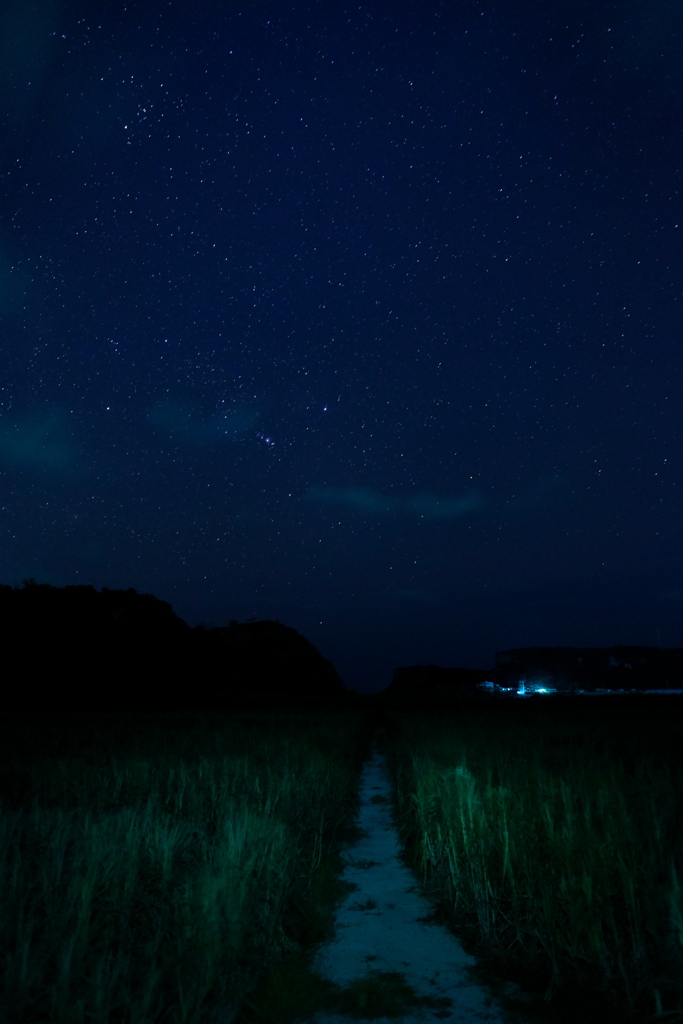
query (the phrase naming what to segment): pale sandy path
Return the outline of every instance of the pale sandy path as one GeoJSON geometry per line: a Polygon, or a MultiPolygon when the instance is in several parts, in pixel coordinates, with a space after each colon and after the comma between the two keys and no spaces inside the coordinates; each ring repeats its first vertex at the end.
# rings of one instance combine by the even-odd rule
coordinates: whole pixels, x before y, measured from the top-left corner
{"type": "MultiPolygon", "coordinates": [[[[364,767],[361,780],[361,805],[358,823],[365,836],[346,851],[344,879],[359,887],[346,898],[336,914],[336,938],[317,952],[312,967],[324,977],[343,986],[370,973],[380,971],[400,972],[418,995],[442,998],[445,1005],[436,1009],[418,1007],[402,1017],[372,1017],[373,1024],[426,1024],[448,1022],[463,1024],[519,1024],[519,1014],[509,1015],[489,992],[473,981],[468,970],[476,961],[465,953],[457,939],[443,926],[425,920],[433,911],[433,906],[418,890],[415,877],[400,859],[400,844],[393,818],[390,782],[385,760],[375,741],[371,758],[364,767]]],[[[349,1024],[350,1018],[339,1014],[319,1013],[308,1019],[308,1024],[349,1024]]]]}

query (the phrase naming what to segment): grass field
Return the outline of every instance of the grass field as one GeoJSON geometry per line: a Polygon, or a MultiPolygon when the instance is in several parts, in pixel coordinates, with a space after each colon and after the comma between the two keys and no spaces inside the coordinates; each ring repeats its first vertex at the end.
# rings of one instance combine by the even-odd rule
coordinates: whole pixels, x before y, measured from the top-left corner
{"type": "MultiPolygon", "coordinates": [[[[339,843],[353,833],[360,767],[370,751],[372,712],[242,712],[230,714],[6,716],[0,724],[0,1018],[10,1024],[266,1024],[288,1019],[286,1006],[321,1005],[335,994],[317,991],[307,963],[316,944],[330,936],[335,902],[341,898],[339,843]]],[[[680,703],[634,704],[632,699],[599,703],[541,699],[481,703],[435,713],[387,712],[385,727],[400,830],[412,864],[489,977],[513,978],[541,997],[528,1010],[543,1021],[683,1021],[683,769],[680,703]]]]}
{"type": "Polygon", "coordinates": [[[356,811],[358,772],[369,748],[368,718],[361,713],[279,713],[223,715],[15,716],[0,722],[0,1019],[9,1024],[137,1024],[165,1021],[169,1024],[230,1024],[265,967],[283,951],[321,939],[327,925],[325,904],[334,892],[334,853],[339,834],[352,825],[356,811]]]}
{"type": "Polygon", "coordinates": [[[460,709],[450,714],[388,715],[387,731],[401,833],[412,861],[456,928],[467,935],[472,949],[500,972],[542,991],[551,1019],[575,1019],[592,1011],[598,1020],[652,1019],[683,1020],[683,730],[679,703],[662,702],[658,708],[612,698],[611,705],[542,698],[460,709]]]}

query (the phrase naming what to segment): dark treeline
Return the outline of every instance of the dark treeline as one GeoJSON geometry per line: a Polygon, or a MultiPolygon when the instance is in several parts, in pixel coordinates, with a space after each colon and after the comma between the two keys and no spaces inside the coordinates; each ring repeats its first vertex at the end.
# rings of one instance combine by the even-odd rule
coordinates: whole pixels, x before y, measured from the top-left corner
{"type": "Polygon", "coordinates": [[[515,649],[497,652],[495,668],[486,671],[460,668],[446,668],[433,665],[420,665],[398,668],[394,671],[393,680],[382,696],[383,700],[401,706],[442,706],[462,700],[488,700],[493,692],[480,687],[486,681],[500,694],[501,690],[516,690],[523,684],[530,687],[544,687],[553,692],[570,695],[575,693],[673,691],[683,689],[683,649],[634,646],[597,648],[543,647],[515,649]]]}
{"type": "Polygon", "coordinates": [[[437,702],[449,697],[467,697],[484,696],[478,688],[480,684],[490,678],[491,673],[483,670],[460,668],[446,668],[434,665],[415,665],[394,669],[392,682],[383,694],[384,701],[401,703],[418,701],[422,703],[437,702]]]}
{"type": "Polygon", "coordinates": [[[531,648],[498,652],[494,669],[481,670],[422,665],[396,668],[392,683],[379,694],[362,697],[346,689],[334,666],[304,637],[294,629],[275,621],[232,622],[219,628],[189,627],[166,602],[134,590],[96,589],[92,586],[56,587],[26,579],[23,587],[0,586],[0,623],[4,660],[1,705],[4,710],[95,711],[197,711],[246,706],[325,705],[331,707],[370,704],[379,707],[443,707],[474,700],[487,702],[492,694],[479,685],[492,680],[499,687],[515,688],[523,681],[570,694],[576,691],[674,689],[683,687],[683,650],[636,647],[592,648],[531,648]]]}
{"type": "Polygon", "coordinates": [[[309,641],[293,629],[274,621],[237,623],[215,628],[189,627],[164,600],[131,590],[96,590],[90,585],[59,588],[27,580],[22,588],[0,585],[0,612],[4,660],[2,708],[17,710],[201,710],[264,702],[345,703],[353,699],[334,668],[309,641]]]}
{"type": "Polygon", "coordinates": [[[571,647],[523,648],[497,652],[495,669],[492,678],[501,685],[517,685],[522,679],[531,679],[562,690],[570,691],[579,689],[590,692],[603,688],[615,690],[677,689],[683,687],[683,649],[640,646],[617,646],[585,648],[571,647]]]}

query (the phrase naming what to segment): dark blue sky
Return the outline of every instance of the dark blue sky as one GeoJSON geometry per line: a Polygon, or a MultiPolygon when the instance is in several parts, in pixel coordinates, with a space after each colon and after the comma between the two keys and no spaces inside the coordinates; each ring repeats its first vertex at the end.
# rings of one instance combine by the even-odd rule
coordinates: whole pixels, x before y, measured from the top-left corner
{"type": "Polygon", "coordinates": [[[349,687],[370,690],[388,685],[393,667],[417,662],[490,668],[496,650],[523,645],[683,644],[681,245],[682,14],[677,0],[491,3],[426,0],[219,3],[7,0],[0,15],[1,197],[0,242],[0,580],[135,588],[168,601],[190,625],[272,617],[298,629],[334,662],[349,687]]]}

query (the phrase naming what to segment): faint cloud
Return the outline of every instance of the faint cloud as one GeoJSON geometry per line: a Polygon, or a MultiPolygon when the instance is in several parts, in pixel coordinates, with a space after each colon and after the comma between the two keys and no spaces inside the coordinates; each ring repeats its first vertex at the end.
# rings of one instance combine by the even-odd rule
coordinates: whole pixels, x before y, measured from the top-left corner
{"type": "Polygon", "coordinates": [[[313,486],[307,493],[308,499],[321,503],[346,507],[370,515],[405,515],[433,519],[453,519],[481,508],[484,503],[483,498],[477,494],[443,497],[427,492],[421,492],[415,495],[386,495],[372,488],[334,487],[321,487],[313,486]]]}
{"type": "Polygon", "coordinates": [[[567,490],[567,482],[560,474],[537,479],[524,493],[513,496],[507,502],[508,507],[517,511],[524,512],[551,507],[567,490]]]}
{"type": "Polygon", "coordinates": [[[232,406],[207,419],[201,417],[190,405],[181,402],[169,401],[155,406],[150,413],[149,419],[153,426],[180,438],[189,443],[203,445],[215,445],[242,437],[252,429],[259,417],[256,411],[245,406],[232,406]]]}
{"type": "Polygon", "coordinates": [[[6,464],[32,469],[45,469],[57,472],[63,472],[71,469],[77,459],[77,449],[68,435],[68,431],[63,414],[56,412],[51,414],[39,413],[30,414],[10,423],[5,417],[0,417],[0,460],[6,464]]]}
{"type": "Polygon", "coordinates": [[[407,511],[417,514],[422,514],[429,518],[444,518],[448,519],[458,517],[481,507],[485,503],[480,495],[474,494],[443,498],[425,492],[407,501],[407,511]]]}
{"type": "Polygon", "coordinates": [[[61,45],[57,34],[63,6],[50,0],[5,0],[0,17],[0,111],[17,123],[23,122],[31,110],[35,109],[43,94],[43,88],[49,79],[49,74],[61,45]]]}

